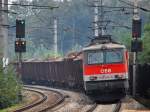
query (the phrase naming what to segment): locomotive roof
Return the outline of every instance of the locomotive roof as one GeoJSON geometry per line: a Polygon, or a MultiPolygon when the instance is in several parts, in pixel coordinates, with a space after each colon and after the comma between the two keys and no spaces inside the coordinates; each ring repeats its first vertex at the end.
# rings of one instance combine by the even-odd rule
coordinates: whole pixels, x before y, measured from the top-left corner
{"type": "Polygon", "coordinates": [[[102,44],[96,44],[88,46],[84,48],[83,47],[83,51],[89,50],[93,50],[104,49],[111,49],[115,48],[113,49],[118,48],[126,48],[125,45],[114,43],[106,43],[102,44]]]}

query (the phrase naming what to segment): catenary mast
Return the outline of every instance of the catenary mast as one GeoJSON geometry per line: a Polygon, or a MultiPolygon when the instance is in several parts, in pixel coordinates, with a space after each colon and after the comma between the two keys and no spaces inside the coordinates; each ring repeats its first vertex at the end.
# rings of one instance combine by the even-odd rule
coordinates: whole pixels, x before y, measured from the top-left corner
{"type": "Polygon", "coordinates": [[[8,28],[6,27],[8,24],[8,12],[7,14],[8,9],[8,5],[4,5],[4,4],[8,4],[8,0],[0,0],[1,5],[0,6],[0,55],[1,59],[2,57],[6,59],[7,57],[8,59],[8,28]],[[4,11],[5,10],[7,11],[4,11]]]}

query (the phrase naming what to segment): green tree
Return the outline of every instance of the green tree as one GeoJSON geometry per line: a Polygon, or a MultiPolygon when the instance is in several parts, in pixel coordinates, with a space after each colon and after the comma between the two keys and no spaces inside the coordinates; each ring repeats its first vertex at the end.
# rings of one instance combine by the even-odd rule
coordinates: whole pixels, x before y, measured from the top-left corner
{"type": "Polygon", "coordinates": [[[0,108],[5,108],[19,102],[20,101],[19,99],[21,91],[22,86],[21,85],[18,79],[17,78],[14,70],[12,66],[11,68],[10,65],[7,70],[7,71],[6,73],[2,67],[2,63],[0,63],[0,108]]]}
{"type": "MultiPolygon", "coordinates": [[[[15,24],[15,20],[18,16],[26,20],[26,29],[27,51],[27,55],[30,59],[31,57],[36,55],[38,58],[42,54],[42,50],[38,53],[36,51],[40,47],[39,45],[43,44],[44,48],[41,48],[45,50],[43,51],[49,50],[49,52],[53,52],[53,46],[54,42],[53,35],[53,18],[54,16],[58,17],[58,46],[59,50],[63,51],[63,53],[67,53],[69,50],[74,48],[74,44],[79,44],[79,46],[85,46],[85,45],[89,40],[87,37],[93,38],[93,30],[87,27],[93,27],[94,12],[93,8],[90,8],[86,0],[71,0],[71,2],[64,0],[64,2],[57,2],[53,0],[32,0],[32,2],[27,0],[16,0],[16,3],[27,4],[43,5],[56,6],[60,6],[58,7],[60,8],[51,10],[53,9],[51,7],[47,9],[43,9],[30,7],[10,6],[10,10],[11,10],[18,13],[17,15],[9,15],[10,21],[10,23],[13,27],[15,24]],[[63,32],[66,31],[65,33],[63,32]]],[[[127,30],[123,28],[117,27],[119,28],[114,29],[110,26],[116,26],[115,22],[116,23],[118,23],[117,26],[127,26],[131,27],[131,25],[132,15],[130,15],[126,14],[132,12],[132,10],[130,9],[126,9],[119,11],[117,11],[109,12],[109,10],[115,10],[113,9],[106,9],[108,8],[104,9],[110,13],[105,14],[106,19],[114,21],[114,23],[109,23],[108,28],[106,34],[112,34],[115,40],[120,40],[121,42],[126,44],[129,49],[130,47],[131,42],[130,41],[131,37],[128,32],[132,32],[129,29],[127,30]]],[[[122,6],[126,4],[123,4],[117,0],[104,0],[105,4],[109,6],[122,6]]],[[[11,43],[15,44],[13,42],[15,39],[15,29],[11,28],[9,33],[14,35],[9,37],[10,42],[11,43]]],[[[148,7],[150,3],[149,0],[144,0],[146,1],[141,1],[141,4],[148,7]]],[[[148,19],[148,15],[147,13],[143,14],[142,12],[142,14],[144,18],[144,22],[146,23],[148,19]]],[[[15,46],[11,44],[10,44],[10,48],[15,46]]],[[[13,54],[12,50],[11,48],[11,53],[13,54]]],[[[94,0],[90,0],[88,1],[92,1],[94,0]]]]}
{"type": "Polygon", "coordinates": [[[140,53],[139,60],[141,63],[150,63],[150,23],[148,24],[146,24],[144,28],[144,32],[143,43],[143,51],[144,52],[140,53]]]}
{"type": "Polygon", "coordinates": [[[129,35],[129,32],[125,32],[125,33],[120,34],[119,41],[127,47],[128,51],[130,51],[131,47],[131,42],[132,38],[130,33],[129,35]]]}

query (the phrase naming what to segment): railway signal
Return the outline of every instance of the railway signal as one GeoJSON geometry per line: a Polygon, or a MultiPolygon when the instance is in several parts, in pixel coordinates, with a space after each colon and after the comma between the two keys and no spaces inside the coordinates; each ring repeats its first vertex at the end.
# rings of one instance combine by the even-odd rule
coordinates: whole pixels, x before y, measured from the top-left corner
{"type": "Polygon", "coordinates": [[[142,31],[141,26],[141,22],[142,24],[141,19],[136,19],[138,20],[134,19],[132,21],[132,37],[135,38],[140,38],[141,36],[141,29],[142,31]]]}
{"type": "Polygon", "coordinates": [[[22,53],[22,52],[26,52],[26,41],[22,40],[19,40],[15,41],[15,52],[22,53]]]}
{"type": "Polygon", "coordinates": [[[133,39],[131,43],[131,50],[133,53],[133,83],[132,87],[133,85],[132,94],[135,98],[137,91],[136,93],[137,86],[136,88],[137,84],[136,80],[137,78],[136,74],[137,72],[137,62],[138,64],[137,59],[137,55],[139,51],[142,51],[142,40],[141,42],[138,38],[142,37],[141,36],[141,19],[139,15],[138,6],[138,0],[134,0],[134,3],[133,7],[134,5],[133,16],[132,31],[132,35],[133,39]]]}
{"type": "Polygon", "coordinates": [[[132,40],[131,45],[131,52],[142,52],[143,46],[143,44],[141,40],[132,40]]]}
{"type": "Polygon", "coordinates": [[[21,38],[25,38],[25,20],[19,19],[17,19],[16,22],[16,38],[17,38],[15,42],[15,52],[18,53],[18,61],[19,65],[18,63],[19,73],[20,75],[19,75],[21,79],[21,74],[22,64],[22,53],[26,52],[26,41],[21,38]]]}
{"type": "Polygon", "coordinates": [[[25,20],[18,20],[17,18],[16,23],[16,38],[25,38],[25,20]]]}

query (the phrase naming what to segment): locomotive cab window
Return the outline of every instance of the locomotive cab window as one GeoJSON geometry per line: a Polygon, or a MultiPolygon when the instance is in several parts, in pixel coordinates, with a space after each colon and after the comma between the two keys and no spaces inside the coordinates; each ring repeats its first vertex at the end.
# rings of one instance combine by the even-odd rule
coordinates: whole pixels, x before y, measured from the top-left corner
{"type": "Polygon", "coordinates": [[[113,49],[111,50],[107,50],[106,53],[106,63],[119,63],[123,62],[123,49],[113,49]]]}
{"type": "Polygon", "coordinates": [[[86,51],[86,56],[85,63],[90,65],[91,64],[102,64],[107,63],[105,64],[109,63],[107,64],[112,63],[122,63],[124,58],[123,51],[123,49],[107,49],[105,50],[100,50],[86,51]]]}
{"type": "Polygon", "coordinates": [[[89,52],[88,55],[88,64],[97,64],[104,63],[104,57],[103,52],[99,51],[94,51],[96,52],[89,52]]]}

